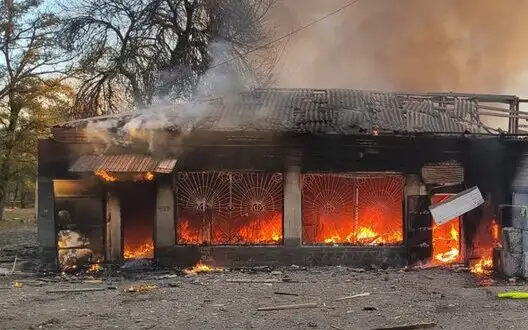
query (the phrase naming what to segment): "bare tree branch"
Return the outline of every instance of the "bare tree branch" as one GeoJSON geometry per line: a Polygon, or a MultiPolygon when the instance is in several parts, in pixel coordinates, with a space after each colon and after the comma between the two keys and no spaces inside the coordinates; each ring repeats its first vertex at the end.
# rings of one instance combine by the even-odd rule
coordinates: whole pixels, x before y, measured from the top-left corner
{"type": "Polygon", "coordinates": [[[226,45],[225,53],[236,56],[235,69],[252,76],[260,83],[269,82],[276,55],[271,46],[264,47],[273,32],[266,19],[274,0],[72,0],[62,2],[64,19],[62,43],[67,51],[76,52],[79,62],[79,70],[83,74],[77,78],[81,81],[74,112],[79,118],[117,111],[124,97],[139,107],[147,106],[156,98],[164,97],[176,98],[193,96],[200,79],[210,67],[212,62],[210,46],[215,41],[226,45]],[[259,52],[248,57],[246,53],[259,47],[259,52]]]}

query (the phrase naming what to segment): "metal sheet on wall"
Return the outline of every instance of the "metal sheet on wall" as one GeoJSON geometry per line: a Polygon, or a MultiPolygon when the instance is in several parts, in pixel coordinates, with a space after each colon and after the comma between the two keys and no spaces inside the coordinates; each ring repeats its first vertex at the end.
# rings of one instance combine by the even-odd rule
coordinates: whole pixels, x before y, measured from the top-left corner
{"type": "Polygon", "coordinates": [[[463,183],[464,179],[464,169],[462,165],[455,161],[450,162],[427,164],[422,167],[422,178],[425,184],[452,185],[457,185],[463,183]]]}

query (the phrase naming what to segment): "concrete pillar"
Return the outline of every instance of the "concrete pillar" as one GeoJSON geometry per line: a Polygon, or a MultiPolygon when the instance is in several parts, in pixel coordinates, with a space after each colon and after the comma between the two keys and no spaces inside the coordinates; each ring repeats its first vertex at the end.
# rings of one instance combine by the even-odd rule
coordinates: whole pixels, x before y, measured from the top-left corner
{"type": "Polygon", "coordinates": [[[299,166],[289,166],[285,174],[284,187],[284,245],[293,246],[300,246],[302,243],[302,209],[301,186],[301,175],[299,166]]]}
{"type": "Polygon", "coordinates": [[[422,183],[419,176],[417,175],[407,175],[405,178],[405,184],[404,193],[405,197],[412,196],[423,195],[427,195],[426,187],[422,183]]]}
{"type": "Polygon", "coordinates": [[[171,247],[175,245],[175,240],[176,232],[175,234],[174,207],[174,197],[171,185],[167,183],[159,183],[157,190],[156,208],[155,231],[155,249],[160,248],[171,247]]]}
{"type": "Polygon", "coordinates": [[[54,271],[58,268],[57,261],[56,230],[55,219],[55,203],[53,179],[38,178],[36,190],[37,192],[37,204],[36,211],[37,215],[38,237],[41,250],[41,267],[45,270],[54,271]]]}
{"type": "Polygon", "coordinates": [[[118,198],[115,194],[109,193],[107,196],[107,202],[106,207],[107,213],[106,220],[107,218],[106,249],[106,256],[109,261],[119,261],[122,257],[122,235],[121,216],[120,203],[118,198]]]}

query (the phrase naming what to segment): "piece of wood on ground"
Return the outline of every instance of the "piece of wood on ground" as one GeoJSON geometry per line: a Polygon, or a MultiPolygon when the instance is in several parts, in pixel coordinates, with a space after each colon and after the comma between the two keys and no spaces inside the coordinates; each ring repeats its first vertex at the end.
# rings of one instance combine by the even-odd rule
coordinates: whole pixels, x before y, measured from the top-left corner
{"type": "Polygon", "coordinates": [[[278,283],[282,282],[282,280],[276,279],[227,279],[226,282],[233,283],[278,283]]]}
{"type": "Polygon", "coordinates": [[[359,293],[361,294],[356,294],[351,296],[341,297],[340,298],[336,298],[335,301],[342,301],[356,298],[361,297],[371,296],[370,295],[370,293],[359,293]]]}
{"type": "Polygon", "coordinates": [[[16,255],[14,261],[13,260],[13,265],[11,270],[11,274],[13,274],[15,270],[17,263],[18,259],[18,255],[16,255]]]}
{"type": "Polygon", "coordinates": [[[315,308],[317,307],[317,303],[304,303],[302,304],[282,305],[263,307],[261,307],[257,308],[257,311],[266,311],[285,310],[299,309],[308,308],[315,308]]]}
{"type": "Polygon", "coordinates": [[[338,330],[343,330],[343,329],[339,327],[334,325],[330,325],[330,328],[338,330]]]}
{"type": "Polygon", "coordinates": [[[297,296],[299,296],[299,294],[295,293],[283,292],[279,291],[275,291],[274,294],[279,295],[297,296]]]}
{"type": "Polygon", "coordinates": [[[408,330],[423,329],[427,329],[432,328],[436,326],[436,322],[427,322],[423,323],[419,323],[396,326],[382,327],[371,329],[374,330],[408,330]]]}
{"type": "Polygon", "coordinates": [[[17,280],[16,282],[26,285],[31,286],[42,286],[46,284],[46,283],[42,281],[28,280],[17,280]]]}
{"type": "Polygon", "coordinates": [[[63,289],[59,289],[47,290],[46,293],[70,293],[89,292],[100,291],[111,290],[115,290],[116,288],[117,287],[109,286],[105,286],[107,287],[89,288],[83,288],[63,289]]]}

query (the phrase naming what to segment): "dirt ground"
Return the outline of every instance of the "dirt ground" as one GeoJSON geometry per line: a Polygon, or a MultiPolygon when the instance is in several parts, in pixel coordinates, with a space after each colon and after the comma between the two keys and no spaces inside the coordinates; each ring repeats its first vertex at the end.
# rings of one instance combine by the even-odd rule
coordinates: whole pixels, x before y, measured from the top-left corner
{"type": "MultiPolygon", "coordinates": [[[[465,272],[458,272],[448,269],[406,270],[397,269],[379,270],[352,269],[343,267],[309,268],[287,267],[273,270],[263,269],[228,271],[217,273],[183,275],[175,270],[156,271],[95,277],[84,276],[36,275],[0,275],[0,329],[262,329],[371,329],[420,323],[436,323],[435,329],[528,329],[528,300],[498,300],[495,293],[508,290],[528,290],[524,283],[511,284],[506,281],[485,281],[465,272]],[[257,311],[258,307],[313,303],[316,307],[293,310],[257,311]],[[103,291],[74,293],[48,292],[58,289],[98,288],[109,287],[103,291]],[[152,291],[131,293],[124,290],[138,284],[151,284],[157,286],[152,291]],[[229,281],[241,279],[277,281],[273,283],[234,283],[229,281]],[[361,293],[371,294],[340,301],[335,299],[361,293]]],[[[34,271],[37,266],[36,231],[33,222],[14,220],[0,226],[0,268],[11,269],[13,257],[17,256],[17,270],[34,271]]]]}

